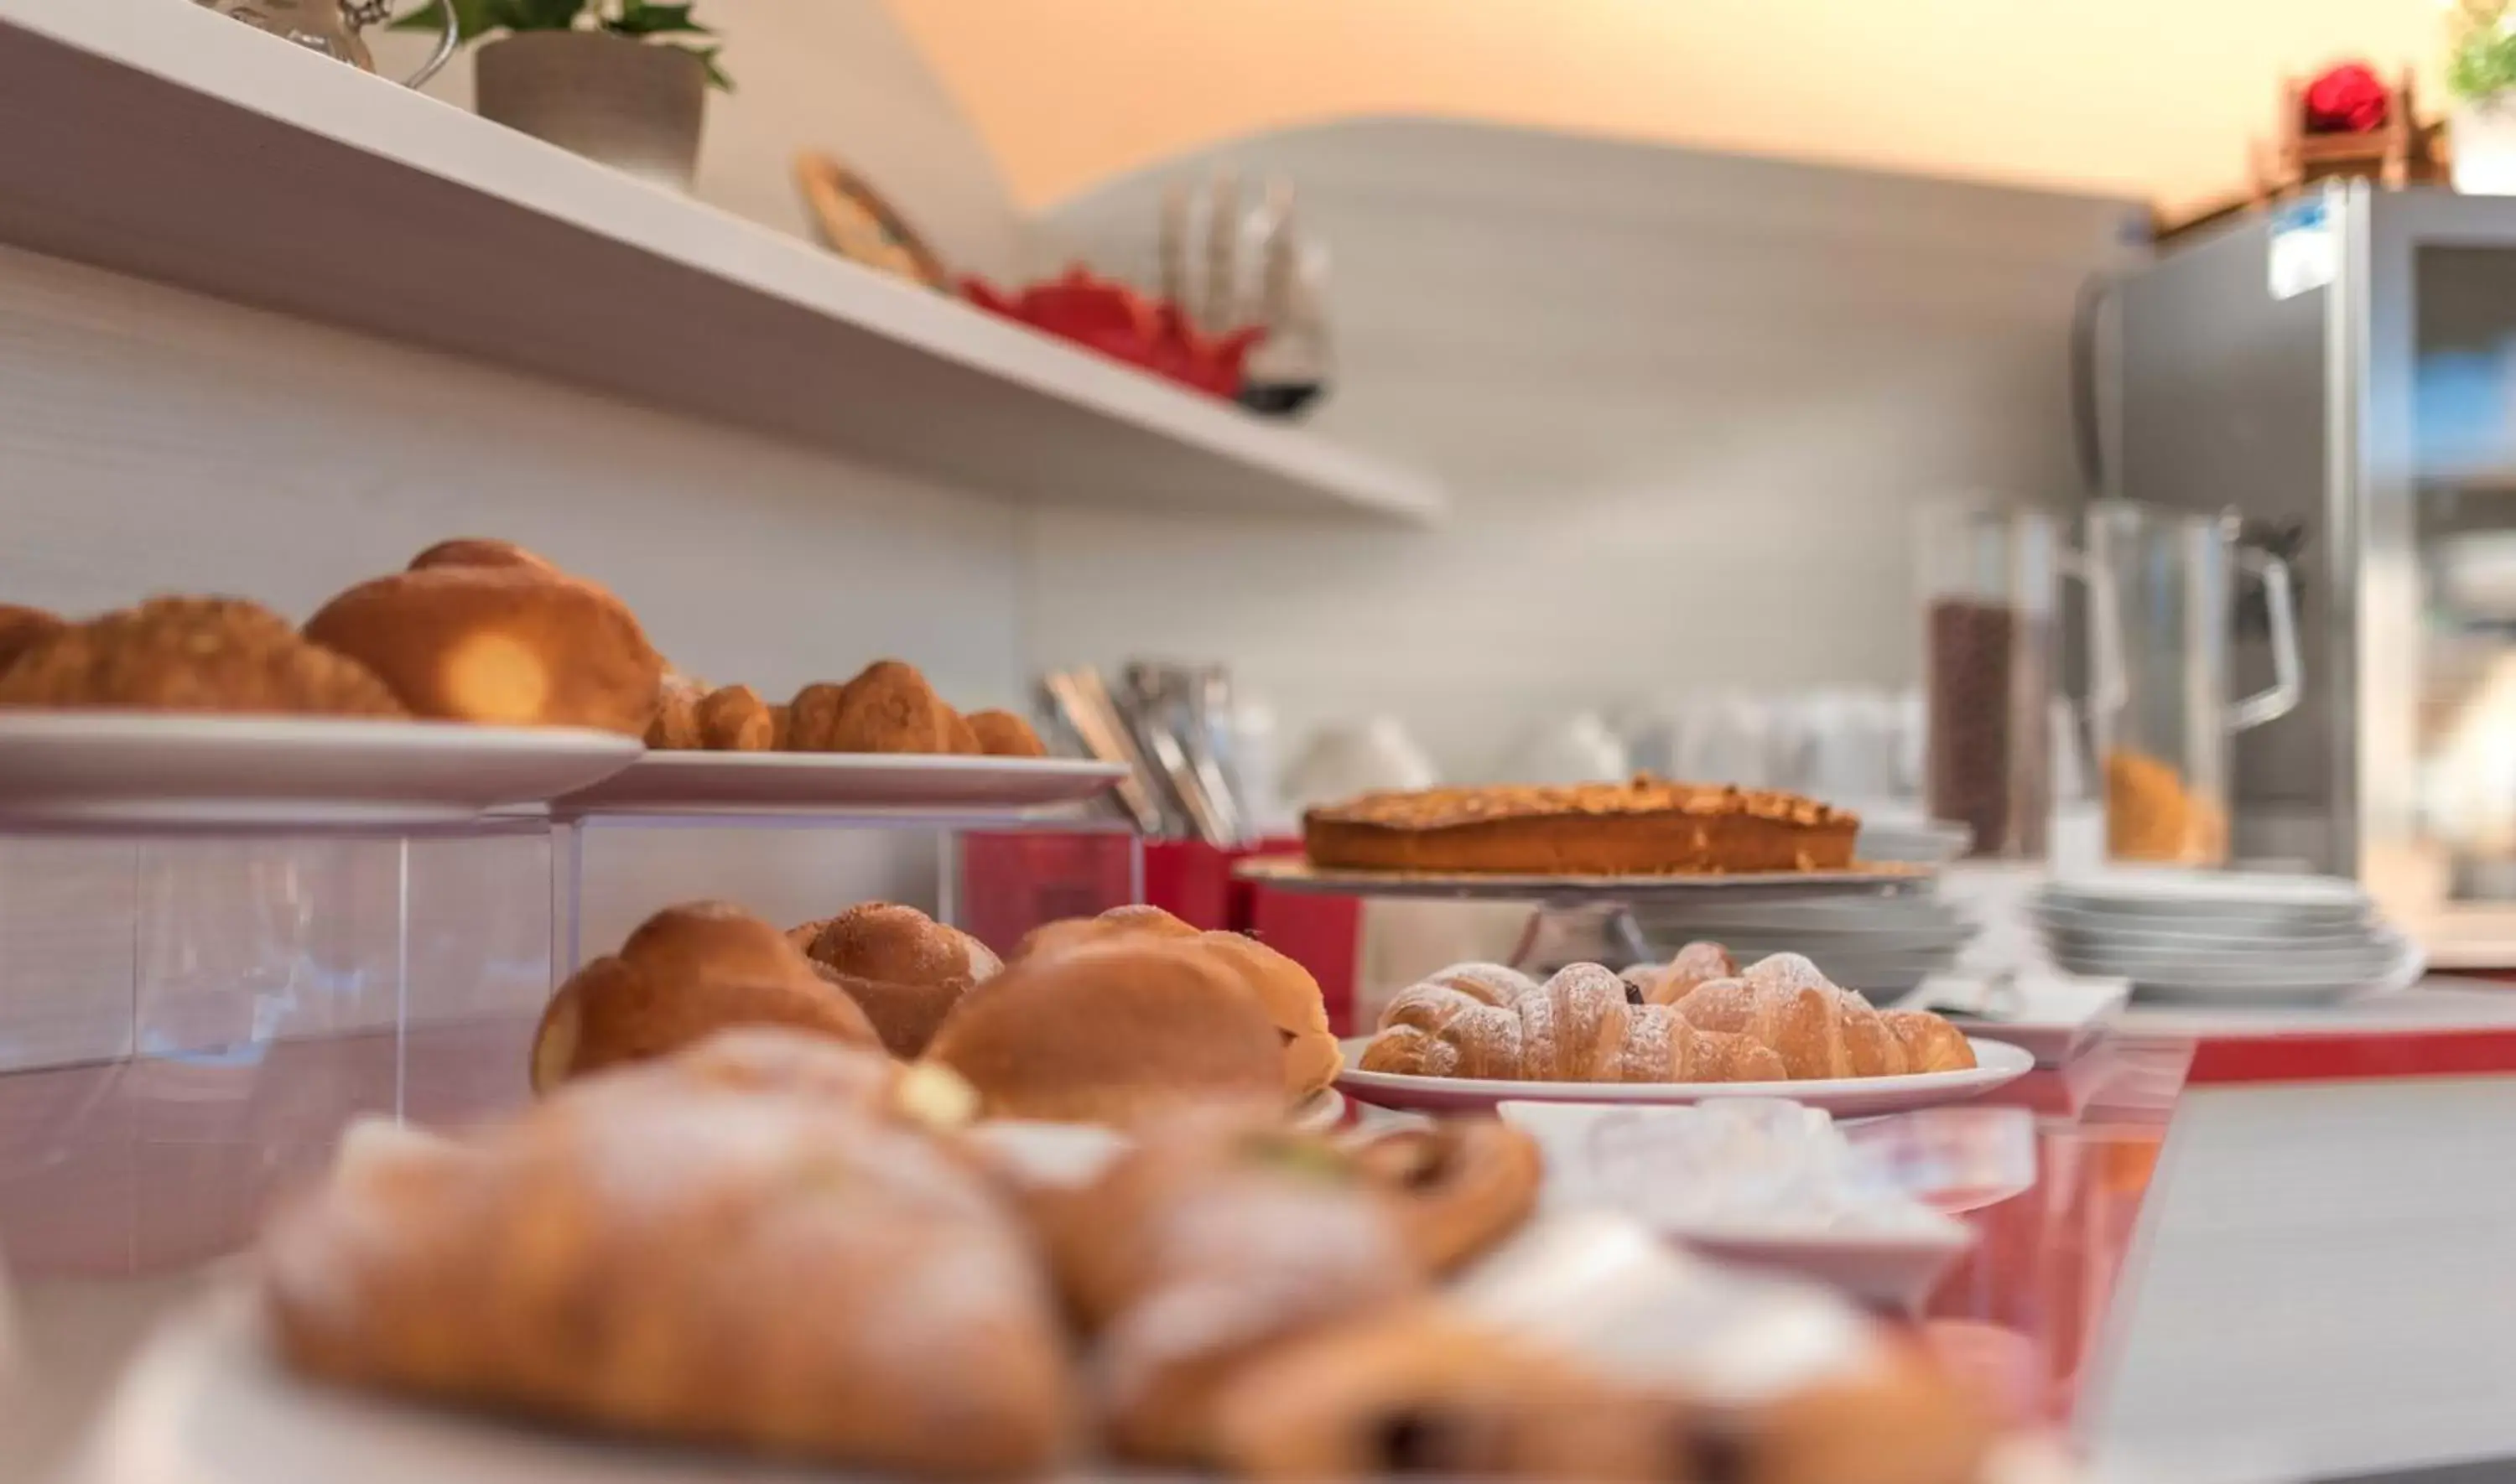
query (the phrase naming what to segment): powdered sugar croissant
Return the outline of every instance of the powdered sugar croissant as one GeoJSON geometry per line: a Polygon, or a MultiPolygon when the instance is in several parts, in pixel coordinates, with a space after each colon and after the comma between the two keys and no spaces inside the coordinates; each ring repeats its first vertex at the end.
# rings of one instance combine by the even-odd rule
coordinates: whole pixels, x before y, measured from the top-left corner
{"type": "Polygon", "coordinates": [[[1571,965],[1541,985],[1510,969],[1489,965],[1459,965],[1399,994],[1386,1010],[1362,1062],[1364,1071],[1526,1081],[1644,1083],[1780,1081],[1786,1075],[1776,1053],[1743,1037],[1700,1031],[1665,1007],[1644,1004],[1621,978],[1598,965],[1571,965]]]}
{"type": "Polygon", "coordinates": [[[1793,1079],[1822,1079],[1964,1070],[1977,1064],[1965,1038],[1939,1016],[1921,1012],[1879,1012],[1858,994],[1832,984],[1811,961],[1794,953],[1763,959],[1734,978],[1715,979],[1697,985],[1672,1005],[1676,1013],[1698,1029],[1744,1035],[1773,1050],[1793,1079]]]}

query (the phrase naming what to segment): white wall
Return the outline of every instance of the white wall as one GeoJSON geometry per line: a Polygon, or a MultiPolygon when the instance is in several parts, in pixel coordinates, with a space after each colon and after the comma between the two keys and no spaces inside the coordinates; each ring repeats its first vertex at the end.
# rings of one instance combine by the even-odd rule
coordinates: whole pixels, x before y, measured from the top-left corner
{"type": "Polygon", "coordinates": [[[1610,707],[1702,686],[1909,681],[1918,665],[1907,531],[1917,504],[1975,488],[2044,497],[2073,489],[2065,347],[2074,292],[2085,274],[2118,257],[2128,208],[2104,199],[1819,168],[1479,125],[1369,119],[1256,138],[1112,184],[1055,209],[1042,265],[1081,248],[1097,263],[1146,274],[1162,184],[1217,164],[1295,181],[1304,221],[1331,246],[1340,386],[1316,421],[1322,433],[1433,467],[1457,489],[1456,519],[1436,533],[1050,512],[1036,522],[1032,653],[1040,662],[1106,661],[1136,649],[1224,659],[1281,709],[1291,736],[1323,720],[1379,710],[1401,715],[1454,774],[1487,772],[1522,732],[1569,706],[1610,707]]]}

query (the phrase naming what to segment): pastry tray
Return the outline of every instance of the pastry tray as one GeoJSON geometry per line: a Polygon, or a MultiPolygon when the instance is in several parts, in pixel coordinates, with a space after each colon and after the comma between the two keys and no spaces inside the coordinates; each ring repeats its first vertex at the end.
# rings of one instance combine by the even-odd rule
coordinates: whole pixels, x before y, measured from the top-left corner
{"type": "Polygon", "coordinates": [[[1710,893],[1727,900],[1893,893],[1926,887],[1937,878],[1934,866],[1907,863],[1859,863],[1847,869],[1791,872],[1661,874],[1617,876],[1381,871],[1315,867],[1298,855],[1257,857],[1239,863],[1236,875],[1277,889],[1306,893],[1403,898],[1533,900],[1559,904],[1649,900],[1710,893]]]}

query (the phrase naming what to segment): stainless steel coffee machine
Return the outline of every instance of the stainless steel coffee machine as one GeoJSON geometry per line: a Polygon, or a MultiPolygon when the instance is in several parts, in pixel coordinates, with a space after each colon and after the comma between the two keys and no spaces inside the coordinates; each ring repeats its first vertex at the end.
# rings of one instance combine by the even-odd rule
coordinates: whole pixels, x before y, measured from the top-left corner
{"type": "MultiPolygon", "coordinates": [[[[2082,426],[2100,489],[2138,501],[2237,517],[2248,541],[2290,559],[2306,682],[2296,709],[2235,739],[2233,854],[2358,875],[2445,965],[2516,966],[2516,200],[2347,185],[2176,245],[2093,297],[2083,341],[2082,426]]],[[[2236,687],[2252,690],[2269,680],[2271,624],[2259,598],[2239,613],[2236,687]]]]}

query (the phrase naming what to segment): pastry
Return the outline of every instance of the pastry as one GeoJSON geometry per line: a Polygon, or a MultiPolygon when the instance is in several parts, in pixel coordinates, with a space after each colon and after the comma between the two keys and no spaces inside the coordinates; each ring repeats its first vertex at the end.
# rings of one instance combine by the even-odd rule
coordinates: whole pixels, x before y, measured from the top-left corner
{"type": "Polygon", "coordinates": [[[0,705],[42,707],[108,707],[168,711],[398,718],[409,715],[379,677],[355,660],[303,637],[279,615],[248,600],[218,598],[160,598],[79,624],[62,626],[32,639],[0,675],[0,705]]]}
{"type": "Polygon", "coordinates": [[[1461,787],[1367,795],[1341,805],[1309,810],[1304,819],[1305,849],[1312,865],[1335,869],[1550,875],[1636,875],[1844,869],[1852,863],[1858,817],[1796,795],[1663,782],[1645,775],[1623,784],[1461,787]]]}
{"type": "Polygon", "coordinates": [[[773,724],[771,748],[776,752],[797,750],[793,741],[791,707],[788,703],[775,703],[770,708],[773,724]]]}
{"type": "Polygon", "coordinates": [[[730,1091],[771,1092],[825,1099],[852,1112],[942,1133],[961,1131],[977,1117],[977,1094],[954,1072],[932,1063],[902,1064],[871,1048],[783,1026],[750,1025],[716,1031],[665,1057],[605,1072],[607,1080],[660,1077],[730,1091]]]}
{"type": "Polygon", "coordinates": [[[1880,1012],[1889,1029],[1896,1035],[1904,1051],[1905,1071],[1908,1074],[1970,1070],[1979,1064],[1965,1034],[1944,1017],[1928,1011],[1892,1010],[1880,1012]]]}
{"type": "Polygon", "coordinates": [[[929,1045],[927,1055],[956,1070],[979,1090],[988,1113],[1001,1117],[1128,1125],[1211,1099],[1254,1103],[1280,1112],[1283,1064],[1279,1039],[1264,1003],[1234,972],[1194,940],[1121,939],[1019,961],[963,996],[929,1045]]]}
{"type": "Polygon", "coordinates": [[[800,689],[789,702],[786,748],[793,751],[814,752],[843,751],[836,743],[837,721],[846,686],[827,682],[815,682],[800,689]]]}
{"type": "Polygon", "coordinates": [[[2205,793],[2190,788],[2173,765],[2152,755],[2118,747],[2108,752],[2105,761],[2109,858],[2117,860],[2209,866],[2224,863],[2228,852],[2228,825],[2224,808],[2205,793]]]}
{"type": "Polygon", "coordinates": [[[1393,1205],[1411,1251],[1428,1271],[1443,1275],[1461,1265],[1518,1228],[1535,1210],[1544,1165],[1536,1141],[1524,1132],[1489,1119],[1462,1119],[1387,1133],[1352,1147],[1355,1162],[1371,1185],[1393,1205]]]}
{"type": "Polygon", "coordinates": [[[61,632],[68,627],[66,621],[45,610],[13,604],[0,603],[0,671],[5,671],[18,655],[40,639],[61,632]]]}
{"type": "Polygon", "coordinates": [[[1296,1103],[1313,1096],[1331,1084],[1342,1065],[1342,1053],[1328,1021],[1322,994],[1315,977],[1298,963],[1254,938],[1238,933],[1218,930],[1204,932],[1195,940],[1224,962],[1264,1003],[1281,1044],[1285,1095],[1296,1103]]]}
{"type": "Polygon", "coordinates": [[[1046,756],[1046,748],[1028,721],[1009,711],[987,710],[968,715],[966,721],[977,742],[979,751],[986,755],[1021,758],[1038,758],[1046,756]]]}
{"type": "MultiPolygon", "coordinates": [[[[1761,960],[1734,979],[1714,980],[1698,986],[1672,1006],[1676,1013],[1699,1029],[1744,1035],[1773,1050],[1793,1080],[1896,1075],[1908,1071],[1906,1044],[1920,1033],[1895,1030],[1861,996],[1833,985],[1807,958],[1785,953],[1761,960]]],[[[1964,1049],[1962,1066],[1974,1064],[1970,1049],[1964,1049]]]]}
{"type": "Polygon", "coordinates": [[[851,753],[948,754],[958,751],[977,752],[976,738],[967,737],[967,724],[941,699],[917,669],[894,659],[872,663],[846,685],[837,700],[824,750],[851,753]]]}
{"type": "Polygon", "coordinates": [[[1266,1005],[1283,1047],[1284,1084],[1287,1097],[1299,1102],[1330,1085],[1342,1064],[1342,1055],[1328,1021],[1322,996],[1316,979],[1298,963],[1245,935],[1221,931],[1200,931],[1162,909],[1148,905],[1125,905],[1093,917],[1045,924],[1027,934],[1016,948],[1015,961],[1130,937],[1200,942],[1266,1005]]]}
{"type": "Polygon", "coordinates": [[[1410,1075],[1568,1082],[1754,1082],[1782,1080],[1782,1066],[1773,1051],[1743,1036],[1711,1033],[1687,1022],[1667,1007],[1644,1004],[1621,978],[1596,965],[1572,965],[1540,985],[1491,966],[1462,966],[1403,991],[1387,1007],[1362,1063],[1363,1070],[1410,1075]]]}
{"type": "Polygon", "coordinates": [[[645,746],[658,751],[693,751],[705,746],[697,709],[706,692],[701,684],[678,673],[667,671],[660,683],[657,709],[644,735],[645,746]]]}
{"type": "Polygon", "coordinates": [[[742,1091],[643,1076],[599,1080],[546,1101],[466,1145],[383,1150],[280,1211],[265,1234],[257,1270],[280,1355],[307,1376],[679,1443],[712,1443],[873,1471],[927,1476],[1036,1476],[1054,1467],[1073,1433],[1075,1383],[1050,1292],[1025,1234],[992,1187],[925,1134],[836,1111],[820,1097],[742,1091]]]}
{"type": "Polygon", "coordinates": [[[995,974],[1002,967],[995,955],[976,939],[908,906],[866,902],[820,924],[805,950],[862,1010],[891,1054],[910,1059],[923,1053],[944,1018],[975,984],[995,974]]]}
{"type": "Polygon", "coordinates": [[[1739,967],[1726,947],[1716,942],[1697,941],[1685,945],[1666,967],[1645,987],[1646,999],[1655,1004],[1674,1004],[1702,983],[1738,976],[1739,967]]]}
{"type": "Polygon", "coordinates": [[[1211,1407],[1212,1461],[1234,1474],[1287,1484],[1332,1484],[1418,1475],[1456,1478],[1579,1479],[1594,1484],[1741,1484],[1697,1468],[1688,1455],[1690,1412],[1671,1399],[1614,1385],[1541,1343],[1496,1334],[1425,1302],[1386,1309],[1298,1336],[1253,1358],[1219,1388],[1211,1407]]]}
{"type": "Polygon", "coordinates": [[[562,569],[539,556],[513,543],[493,538],[454,538],[434,545],[414,556],[406,570],[417,571],[438,567],[494,567],[519,568],[549,575],[559,575],[562,569]]]}
{"type": "Polygon", "coordinates": [[[1094,917],[1056,921],[1036,927],[1018,943],[1011,958],[1016,961],[1133,935],[1191,939],[1199,935],[1200,930],[1160,908],[1143,903],[1113,907],[1094,917]]]}
{"type": "Polygon", "coordinates": [[[1410,1298],[1426,1281],[1397,1223],[1348,1156],[1322,1140],[1219,1117],[1190,1117],[1146,1134],[1088,1189],[1044,1206],[1040,1228],[1069,1310],[1097,1341],[1092,1372],[1114,1453],[1138,1463],[1195,1463],[1208,1457],[1209,1399],[1232,1369],[1265,1346],[1302,1330],[1410,1298]]]}
{"type": "Polygon", "coordinates": [[[719,688],[706,694],[695,706],[695,718],[703,745],[711,751],[769,751],[775,739],[775,721],[768,705],[748,686],[737,685],[719,688]]]}
{"type": "Polygon", "coordinates": [[[677,1051],[723,1028],[740,1025],[785,1026],[865,1046],[877,1045],[876,1032],[854,1001],[817,972],[809,960],[777,929],[725,903],[701,902],[667,908],[649,918],[615,954],[592,960],[567,978],[544,1010],[533,1044],[531,1078],[535,1090],[546,1092],[571,1077],[677,1051]]]}
{"type": "Polygon", "coordinates": [[[414,715],[485,723],[575,725],[644,736],[657,710],[664,666],[627,608],[602,589],[572,578],[521,567],[441,566],[374,579],[337,596],[306,624],[306,637],[370,666],[414,715]]]}

